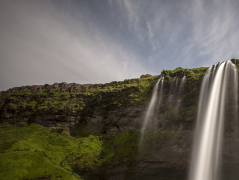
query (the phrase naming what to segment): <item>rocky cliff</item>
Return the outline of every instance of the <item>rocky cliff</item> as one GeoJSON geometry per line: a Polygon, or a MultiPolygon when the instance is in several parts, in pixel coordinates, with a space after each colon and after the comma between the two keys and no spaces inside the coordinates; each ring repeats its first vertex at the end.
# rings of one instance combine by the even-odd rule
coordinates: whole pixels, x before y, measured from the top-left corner
{"type": "MultiPolygon", "coordinates": [[[[18,126],[24,122],[29,123],[37,123],[49,127],[53,127],[58,126],[74,134],[75,125],[80,124],[87,125],[87,131],[91,132],[100,133],[112,131],[105,126],[110,123],[113,116],[118,118],[122,119],[125,114],[131,113],[127,118],[138,116],[137,108],[141,114],[141,109],[144,108],[146,101],[150,95],[150,89],[154,84],[158,76],[152,76],[148,75],[138,79],[127,80],[120,82],[113,82],[106,84],[92,84],[82,85],[78,84],[56,83],[52,85],[36,86],[26,86],[9,89],[8,91],[1,92],[1,111],[0,109],[2,123],[11,123],[18,126]]],[[[114,127],[121,128],[120,124],[114,127]]]]}
{"type": "MultiPolygon", "coordinates": [[[[193,138],[193,132],[195,125],[197,114],[197,110],[200,87],[204,74],[207,68],[200,68],[190,69],[178,68],[174,70],[163,70],[159,76],[144,75],[140,78],[102,84],[92,84],[82,85],[78,84],[56,83],[52,85],[34,86],[26,86],[9,89],[0,93],[0,120],[1,124],[12,124],[18,127],[27,126],[33,123],[39,124],[49,128],[51,132],[78,137],[100,136],[104,147],[95,158],[102,160],[100,164],[93,162],[89,165],[82,163],[81,164],[76,160],[70,165],[75,171],[84,174],[86,179],[91,179],[99,177],[103,179],[118,179],[114,176],[121,174],[123,179],[130,179],[134,174],[151,175],[159,172],[159,169],[164,170],[172,169],[185,171],[188,167],[190,158],[193,138]],[[157,118],[157,126],[154,131],[148,130],[145,137],[145,143],[139,152],[138,146],[141,127],[152,91],[153,87],[157,80],[162,74],[164,77],[164,82],[162,98],[162,104],[155,115],[157,118]],[[186,80],[184,86],[180,85],[185,74],[186,80]]],[[[226,162],[235,163],[239,162],[233,158],[238,156],[235,150],[238,145],[235,141],[235,137],[228,131],[225,136],[227,137],[225,155],[226,162]]],[[[229,122],[228,127],[233,129],[229,122]]]]}

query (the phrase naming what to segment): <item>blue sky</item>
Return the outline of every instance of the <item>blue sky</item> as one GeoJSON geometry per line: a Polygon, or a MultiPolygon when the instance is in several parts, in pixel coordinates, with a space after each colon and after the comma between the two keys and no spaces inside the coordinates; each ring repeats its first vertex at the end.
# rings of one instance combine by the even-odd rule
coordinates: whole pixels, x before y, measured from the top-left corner
{"type": "Polygon", "coordinates": [[[0,90],[6,90],[11,87],[40,84],[52,84],[56,82],[78,83],[82,84],[91,83],[104,83],[139,77],[140,75],[148,73],[156,76],[164,69],[174,69],[178,67],[190,68],[210,66],[215,63],[239,57],[239,0],[233,0],[116,0],[40,0],[36,1],[28,0],[2,0],[0,8],[0,57],[1,61],[0,72],[0,90]]]}

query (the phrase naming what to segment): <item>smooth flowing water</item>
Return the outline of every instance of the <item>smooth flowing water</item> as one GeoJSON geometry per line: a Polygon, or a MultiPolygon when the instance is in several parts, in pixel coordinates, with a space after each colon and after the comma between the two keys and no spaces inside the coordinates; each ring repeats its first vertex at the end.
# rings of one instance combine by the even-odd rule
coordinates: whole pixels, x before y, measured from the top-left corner
{"type": "MultiPolygon", "coordinates": [[[[181,97],[180,96],[184,93],[183,92],[186,82],[186,78],[187,80],[185,73],[184,74],[184,75],[182,79],[181,80],[180,87],[179,85],[179,90],[177,94],[177,96],[181,97]]],[[[178,111],[181,106],[181,99],[180,99],[178,100],[177,101],[177,109],[178,111]]]]}
{"type": "Polygon", "coordinates": [[[164,81],[164,77],[162,76],[160,83],[160,91],[159,96],[157,109],[159,109],[162,103],[163,87],[164,81]]]}
{"type": "Polygon", "coordinates": [[[184,75],[182,79],[181,80],[181,81],[178,94],[179,96],[182,95],[183,90],[186,82],[186,76],[184,72],[184,75]]]}
{"type": "MultiPolygon", "coordinates": [[[[157,82],[154,86],[150,102],[148,106],[146,114],[143,122],[141,131],[140,146],[142,145],[143,141],[144,133],[147,128],[149,124],[155,124],[155,122],[152,122],[153,116],[155,115],[155,111],[158,103],[158,105],[160,105],[161,99],[160,99],[162,94],[163,88],[163,83],[164,77],[160,77],[157,82]],[[158,96],[159,83],[160,85],[160,92],[158,96]]],[[[154,128],[154,125],[153,126],[154,128]]]]}
{"type": "MultiPolygon", "coordinates": [[[[192,156],[192,160],[190,169],[189,180],[218,180],[220,177],[219,165],[220,163],[222,146],[223,138],[224,125],[225,107],[225,102],[227,95],[227,89],[229,78],[233,78],[234,85],[233,92],[236,98],[237,96],[237,86],[238,88],[237,79],[238,75],[236,66],[230,61],[226,62],[222,62],[216,65],[212,66],[207,70],[203,80],[200,92],[200,95],[198,112],[195,137],[193,151],[192,156]]],[[[237,101],[235,101],[235,106],[237,106],[237,101]]]]}
{"type": "Polygon", "coordinates": [[[159,110],[162,105],[163,97],[163,89],[164,79],[163,75],[161,81],[160,79],[159,88],[159,92],[156,105],[155,110],[155,114],[154,112],[155,116],[155,120],[156,122],[154,124],[154,131],[157,131],[158,124],[159,120],[158,122],[159,114],[159,110]]]}

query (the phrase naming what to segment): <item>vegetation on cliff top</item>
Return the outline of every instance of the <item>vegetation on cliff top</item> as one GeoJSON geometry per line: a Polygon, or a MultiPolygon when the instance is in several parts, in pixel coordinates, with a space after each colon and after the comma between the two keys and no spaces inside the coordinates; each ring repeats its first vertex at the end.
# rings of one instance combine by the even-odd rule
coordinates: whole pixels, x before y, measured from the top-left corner
{"type": "Polygon", "coordinates": [[[105,110],[112,109],[116,109],[126,107],[131,104],[140,103],[145,103],[149,95],[149,91],[154,84],[156,80],[160,76],[153,76],[147,75],[147,76],[137,79],[126,80],[122,82],[113,82],[100,87],[92,85],[86,90],[82,92],[70,92],[48,91],[45,90],[32,92],[30,91],[22,91],[12,92],[4,91],[0,93],[0,114],[4,112],[12,114],[17,117],[12,119],[13,121],[17,121],[19,116],[26,112],[32,116],[39,114],[49,113],[58,114],[76,115],[80,112],[87,111],[86,107],[90,107],[94,106],[99,105],[105,110]]]}

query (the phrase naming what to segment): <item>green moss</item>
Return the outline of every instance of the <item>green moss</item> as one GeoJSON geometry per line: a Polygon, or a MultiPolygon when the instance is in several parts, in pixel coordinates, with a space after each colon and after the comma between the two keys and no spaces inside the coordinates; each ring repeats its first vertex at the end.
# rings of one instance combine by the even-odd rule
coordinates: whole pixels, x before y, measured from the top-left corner
{"type": "Polygon", "coordinates": [[[235,59],[235,61],[238,68],[239,66],[239,59],[235,59]]]}
{"type": "Polygon", "coordinates": [[[47,113],[54,114],[58,114],[77,115],[81,113],[85,114],[89,114],[95,106],[99,106],[103,109],[108,111],[109,110],[124,108],[132,104],[146,103],[150,96],[150,92],[152,88],[156,81],[160,76],[151,76],[149,75],[145,77],[137,79],[125,80],[122,82],[113,82],[103,85],[89,85],[88,89],[84,90],[80,92],[56,92],[52,91],[50,92],[45,90],[38,92],[25,91],[23,92],[16,92],[12,93],[8,92],[0,92],[0,108],[5,109],[12,113],[15,116],[25,112],[31,112],[31,115],[42,114],[47,113]]]}
{"type": "Polygon", "coordinates": [[[165,78],[165,80],[170,81],[173,79],[168,75],[166,75],[165,78]]]}
{"type": "Polygon", "coordinates": [[[58,179],[62,176],[62,179],[78,179],[73,176],[71,171],[68,170],[60,165],[61,163],[69,154],[74,152],[78,147],[80,143],[76,143],[74,138],[70,137],[63,136],[56,134],[50,133],[48,129],[39,125],[33,124],[34,125],[19,128],[15,128],[12,126],[0,125],[0,133],[1,137],[0,142],[0,177],[5,177],[5,179],[31,179],[45,177],[49,177],[52,179],[58,179]]]}
{"type": "Polygon", "coordinates": [[[70,172],[59,166],[53,164],[39,152],[25,151],[15,151],[17,152],[12,152],[0,154],[0,175],[2,180],[10,180],[17,179],[15,180],[32,179],[39,178],[50,177],[51,180],[62,179],[76,180],[77,178],[70,172]]]}
{"type": "Polygon", "coordinates": [[[76,143],[79,144],[78,148],[72,153],[68,156],[66,162],[68,162],[70,166],[70,167],[81,168],[79,169],[95,170],[101,163],[99,159],[99,157],[103,149],[102,144],[103,146],[103,142],[101,141],[99,136],[95,136],[91,135],[89,137],[81,138],[76,140],[76,143]]]}
{"type": "Polygon", "coordinates": [[[38,103],[36,101],[32,101],[28,103],[26,103],[24,104],[24,108],[26,108],[28,110],[32,110],[36,107],[38,103]]]}
{"type": "Polygon", "coordinates": [[[46,128],[36,124],[32,124],[31,126],[16,128],[12,126],[4,125],[0,125],[0,133],[1,137],[0,142],[0,168],[0,176],[8,179],[12,179],[16,178],[21,179],[30,179],[48,177],[55,179],[62,177],[62,179],[75,179],[76,177],[72,176],[73,169],[77,169],[91,171],[100,171],[106,167],[110,167],[123,162],[128,162],[133,163],[139,159],[146,159],[151,156],[153,149],[158,150],[173,134],[168,131],[163,131],[155,133],[148,131],[145,135],[145,140],[143,145],[143,149],[140,153],[138,149],[140,133],[139,131],[128,131],[118,134],[114,139],[110,140],[101,135],[88,135],[88,133],[83,136],[72,137],[61,134],[52,133],[46,128]]]}
{"type": "Polygon", "coordinates": [[[115,147],[114,152],[114,156],[110,159],[111,163],[116,164],[120,163],[121,162],[132,162],[136,160],[138,148],[139,139],[139,135],[140,135],[138,131],[126,131],[128,132],[118,134],[112,141],[113,148],[114,147],[115,147]]]}

